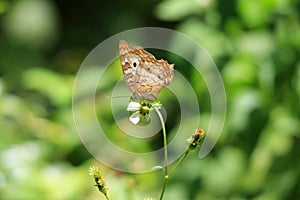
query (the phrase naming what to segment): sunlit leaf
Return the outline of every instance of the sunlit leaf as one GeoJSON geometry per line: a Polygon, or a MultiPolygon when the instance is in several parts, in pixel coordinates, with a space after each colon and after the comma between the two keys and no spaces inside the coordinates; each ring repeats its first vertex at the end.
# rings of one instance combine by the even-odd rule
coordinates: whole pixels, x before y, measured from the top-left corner
{"type": "Polygon", "coordinates": [[[69,76],[66,76],[59,74],[53,72],[45,69],[39,68],[34,68],[27,70],[23,75],[23,79],[24,87],[31,90],[35,90],[39,92],[49,98],[54,104],[61,105],[70,104],[71,102],[72,91],[73,83],[73,78],[69,76]]]}
{"type": "Polygon", "coordinates": [[[205,9],[206,8],[212,4],[214,2],[211,0],[203,0],[199,1],[195,0],[187,0],[183,1],[179,0],[164,0],[166,1],[161,1],[156,8],[155,11],[156,16],[160,19],[167,21],[176,21],[193,14],[201,14],[205,9]]]}

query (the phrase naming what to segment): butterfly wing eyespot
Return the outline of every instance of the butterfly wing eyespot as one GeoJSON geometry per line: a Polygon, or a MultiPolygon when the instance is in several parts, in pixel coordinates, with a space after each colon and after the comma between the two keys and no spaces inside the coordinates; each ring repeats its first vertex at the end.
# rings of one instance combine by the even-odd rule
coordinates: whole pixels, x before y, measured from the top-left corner
{"type": "Polygon", "coordinates": [[[174,74],[174,64],[170,64],[166,61],[162,59],[158,60],[151,54],[143,49],[142,47],[133,47],[129,46],[127,42],[122,39],[119,43],[119,49],[120,59],[124,76],[125,81],[128,87],[133,93],[131,98],[135,99],[144,100],[144,99],[151,100],[155,100],[157,95],[164,86],[168,85],[172,81],[174,74]]]}

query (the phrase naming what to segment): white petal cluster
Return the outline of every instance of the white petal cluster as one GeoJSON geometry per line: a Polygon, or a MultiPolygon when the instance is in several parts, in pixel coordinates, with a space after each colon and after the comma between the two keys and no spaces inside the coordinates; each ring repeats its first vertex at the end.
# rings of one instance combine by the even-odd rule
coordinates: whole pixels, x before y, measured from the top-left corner
{"type": "Polygon", "coordinates": [[[135,102],[130,102],[127,108],[127,111],[131,111],[134,112],[129,118],[130,121],[134,124],[138,124],[139,120],[140,122],[141,116],[140,111],[141,105],[139,103],[135,102]]]}

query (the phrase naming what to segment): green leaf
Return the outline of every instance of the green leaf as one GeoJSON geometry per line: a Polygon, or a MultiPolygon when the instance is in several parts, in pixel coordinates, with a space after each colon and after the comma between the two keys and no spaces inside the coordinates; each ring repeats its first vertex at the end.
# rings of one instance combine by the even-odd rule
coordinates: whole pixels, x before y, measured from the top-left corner
{"type": "Polygon", "coordinates": [[[68,104],[72,103],[71,102],[73,82],[73,77],[69,76],[61,75],[46,69],[38,68],[32,68],[26,71],[25,71],[22,77],[22,82],[23,80],[24,87],[30,90],[34,90],[44,95],[50,99],[55,105],[60,106],[68,104]]]}

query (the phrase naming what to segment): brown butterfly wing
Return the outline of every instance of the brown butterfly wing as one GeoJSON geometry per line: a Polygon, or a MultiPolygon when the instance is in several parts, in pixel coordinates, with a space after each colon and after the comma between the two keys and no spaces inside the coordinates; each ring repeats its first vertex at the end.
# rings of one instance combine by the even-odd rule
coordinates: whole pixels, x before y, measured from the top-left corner
{"type": "Polygon", "coordinates": [[[173,78],[174,74],[174,64],[168,64],[168,62],[164,60],[158,60],[151,54],[146,51],[141,47],[130,47],[126,42],[121,40],[119,46],[120,58],[125,79],[128,87],[133,93],[132,98],[137,99],[143,99],[156,100],[156,94],[158,94],[162,88],[170,83],[173,78]]]}

